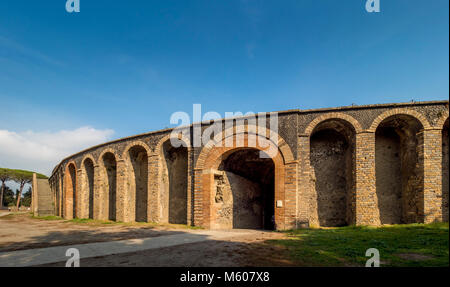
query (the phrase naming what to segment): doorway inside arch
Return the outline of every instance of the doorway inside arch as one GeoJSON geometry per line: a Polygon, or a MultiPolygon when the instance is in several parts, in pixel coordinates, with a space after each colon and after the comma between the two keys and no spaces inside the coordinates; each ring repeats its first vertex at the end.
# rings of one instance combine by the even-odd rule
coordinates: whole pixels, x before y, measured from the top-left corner
{"type": "Polygon", "coordinates": [[[260,158],[260,151],[252,148],[244,148],[233,152],[225,157],[220,164],[218,173],[214,175],[214,189],[215,193],[213,201],[215,206],[216,214],[216,225],[222,228],[249,229],[262,229],[271,230],[275,229],[274,218],[274,189],[275,173],[274,162],[269,158],[260,158]]]}

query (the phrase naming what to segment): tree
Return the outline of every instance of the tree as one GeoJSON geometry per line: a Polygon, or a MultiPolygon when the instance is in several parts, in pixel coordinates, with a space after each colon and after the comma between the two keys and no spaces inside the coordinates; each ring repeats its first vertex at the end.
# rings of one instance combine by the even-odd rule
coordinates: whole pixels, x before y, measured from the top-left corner
{"type": "MultiPolygon", "coordinates": [[[[19,184],[19,188],[18,193],[16,199],[16,207],[19,208],[20,204],[21,196],[24,186],[32,182],[33,174],[34,172],[31,171],[21,170],[2,168],[0,168],[0,175],[2,175],[9,180],[13,180],[19,184]]],[[[46,179],[48,178],[44,175],[37,173],[37,178],[41,178],[46,179]]],[[[3,186],[2,189],[3,191],[3,186]]]]}
{"type": "Polygon", "coordinates": [[[14,205],[16,201],[15,199],[15,195],[13,191],[7,186],[5,186],[4,194],[3,199],[3,205],[6,206],[12,206],[14,205]]]}
{"type": "Polygon", "coordinates": [[[22,200],[21,206],[23,206],[30,207],[31,205],[32,189],[30,186],[27,191],[24,194],[22,200]]]}
{"type": "Polygon", "coordinates": [[[16,200],[17,198],[16,207],[18,209],[19,209],[21,198],[21,196],[24,186],[32,182],[32,172],[30,176],[29,172],[18,172],[14,175],[13,180],[15,181],[19,184],[19,188],[17,191],[16,200]]]}
{"type": "Polygon", "coordinates": [[[8,169],[0,168],[0,179],[1,183],[0,200],[0,209],[3,205],[3,198],[6,187],[6,181],[9,181],[11,176],[10,177],[10,173],[8,169]]]}

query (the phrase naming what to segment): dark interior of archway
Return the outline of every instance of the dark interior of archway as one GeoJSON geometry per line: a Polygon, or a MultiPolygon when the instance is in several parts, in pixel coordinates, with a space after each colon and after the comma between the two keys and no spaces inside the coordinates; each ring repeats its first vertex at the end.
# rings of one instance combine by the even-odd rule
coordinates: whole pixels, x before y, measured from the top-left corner
{"type": "Polygon", "coordinates": [[[73,218],[76,218],[76,170],[74,166],[73,164],[69,165],[69,170],[71,185],[73,201],[72,199],[73,206],[72,207],[73,218]]]}
{"type": "Polygon", "coordinates": [[[116,186],[117,170],[117,166],[115,158],[113,154],[108,152],[103,157],[103,163],[106,173],[107,179],[108,201],[108,212],[107,212],[109,220],[116,220],[116,186]]]}
{"type": "Polygon", "coordinates": [[[166,162],[167,173],[165,173],[168,178],[166,179],[169,185],[168,192],[168,219],[169,223],[178,224],[187,224],[187,195],[188,173],[187,166],[188,168],[188,153],[186,147],[180,147],[176,148],[172,146],[170,141],[168,141],[163,144],[164,157],[166,162]]]}
{"type": "Polygon", "coordinates": [[[220,164],[219,169],[236,175],[245,179],[247,181],[238,180],[230,182],[233,201],[233,228],[244,228],[273,230],[275,228],[274,223],[274,174],[275,170],[273,161],[269,158],[260,158],[260,154],[259,150],[253,149],[242,149],[231,154],[220,164]],[[251,184],[252,192],[243,186],[244,182],[249,182],[249,188],[251,184]]]}
{"type": "Polygon", "coordinates": [[[442,206],[443,220],[448,223],[449,217],[449,208],[448,210],[449,204],[449,120],[447,119],[444,126],[442,133],[442,206]]]}
{"type": "Polygon", "coordinates": [[[146,150],[142,147],[136,146],[129,150],[129,157],[131,162],[135,184],[135,221],[140,222],[146,222],[147,220],[148,191],[148,158],[146,150]]]}
{"type": "Polygon", "coordinates": [[[315,129],[311,137],[310,148],[310,158],[311,166],[314,170],[315,180],[314,184],[317,203],[318,219],[320,226],[344,226],[354,222],[354,198],[353,194],[354,184],[354,129],[347,123],[337,120],[330,120],[322,123],[315,129]]]}
{"type": "Polygon", "coordinates": [[[91,159],[86,159],[84,162],[84,168],[86,175],[86,180],[87,180],[86,184],[88,195],[88,215],[90,219],[93,219],[93,215],[94,197],[94,167],[93,163],[91,159]]]}
{"type": "Polygon", "coordinates": [[[423,198],[418,198],[423,188],[423,176],[418,165],[418,144],[416,135],[422,127],[420,123],[415,119],[409,116],[403,115],[397,115],[385,119],[379,126],[376,131],[376,152],[375,156],[376,164],[376,192],[378,200],[378,206],[380,214],[380,220],[382,224],[395,224],[420,222],[419,215],[420,205],[423,205],[423,198]]]}

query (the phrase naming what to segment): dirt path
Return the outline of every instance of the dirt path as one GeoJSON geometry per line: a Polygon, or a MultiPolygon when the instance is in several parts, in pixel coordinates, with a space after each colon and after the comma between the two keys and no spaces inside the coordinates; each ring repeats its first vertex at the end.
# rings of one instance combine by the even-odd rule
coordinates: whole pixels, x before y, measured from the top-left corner
{"type": "MultiPolygon", "coordinates": [[[[269,232],[253,230],[244,235],[218,240],[211,240],[149,250],[82,259],[81,266],[292,266],[292,262],[287,259],[286,251],[279,247],[275,247],[265,242],[266,240],[283,238],[284,234],[276,232],[269,232]]],[[[151,226],[147,224],[128,225],[118,224],[98,224],[75,223],[62,220],[43,220],[33,219],[28,213],[19,215],[10,215],[0,218],[0,252],[57,246],[61,246],[97,242],[103,242],[139,238],[144,238],[196,232],[189,229],[170,226],[151,226]]],[[[47,264],[41,266],[64,266],[65,262],[47,264]]]]}
{"type": "Polygon", "coordinates": [[[0,218],[0,252],[36,248],[97,242],[102,242],[127,239],[143,238],[175,234],[183,232],[183,229],[175,229],[163,226],[152,226],[148,224],[125,225],[123,224],[77,223],[64,220],[41,220],[33,218],[28,214],[11,214],[0,218]]]}

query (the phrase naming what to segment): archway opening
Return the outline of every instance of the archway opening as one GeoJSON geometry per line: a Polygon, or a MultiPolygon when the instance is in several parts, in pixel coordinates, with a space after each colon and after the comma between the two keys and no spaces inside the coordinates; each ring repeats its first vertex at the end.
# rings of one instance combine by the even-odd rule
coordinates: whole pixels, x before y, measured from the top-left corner
{"type": "Polygon", "coordinates": [[[88,218],[93,219],[94,207],[94,165],[92,160],[88,158],[84,161],[84,162],[83,166],[85,174],[84,178],[84,182],[83,184],[84,188],[83,192],[87,193],[88,199],[88,218]]]}
{"type": "Polygon", "coordinates": [[[442,207],[443,221],[448,223],[449,217],[449,211],[448,206],[449,208],[449,119],[447,119],[444,125],[442,133],[442,207]]]}
{"type": "Polygon", "coordinates": [[[74,165],[73,164],[69,164],[66,174],[66,179],[67,179],[65,183],[66,187],[65,186],[66,191],[65,196],[66,196],[65,201],[66,199],[66,217],[71,218],[69,217],[76,218],[77,214],[76,209],[77,200],[76,202],[76,169],[74,165]]]}
{"type": "Polygon", "coordinates": [[[106,214],[109,220],[116,221],[116,192],[117,170],[117,165],[116,160],[114,154],[108,152],[103,155],[102,161],[103,160],[104,171],[106,176],[105,189],[107,193],[105,206],[106,210],[106,214]]]}
{"type": "Polygon", "coordinates": [[[312,174],[313,182],[312,186],[313,192],[313,204],[317,210],[317,220],[319,225],[332,227],[337,226],[343,226],[355,223],[355,177],[354,173],[355,167],[355,130],[348,122],[336,119],[332,119],[320,123],[314,130],[310,139],[310,159],[313,175],[312,174]]]}
{"type": "Polygon", "coordinates": [[[129,151],[129,158],[131,166],[130,177],[131,177],[130,184],[132,196],[134,196],[135,212],[135,221],[140,222],[146,222],[148,218],[147,214],[148,200],[148,156],[146,151],[144,147],[138,146],[133,146],[129,151]]]}
{"type": "Polygon", "coordinates": [[[244,148],[233,152],[223,159],[219,167],[219,171],[214,175],[214,205],[217,217],[216,224],[226,228],[264,229],[271,230],[275,229],[274,222],[274,189],[275,171],[273,159],[267,158],[260,158],[260,151],[253,148],[244,148]]]}
{"type": "Polygon", "coordinates": [[[170,139],[162,145],[163,161],[162,183],[161,198],[163,207],[164,221],[175,224],[187,224],[187,199],[188,177],[188,152],[186,147],[180,147],[176,148],[172,146],[170,139]]]}
{"type": "Polygon", "coordinates": [[[417,134],[422,128],[421,123],[416,119],[407,115],[396,115],[387,118],[381,122],[376,131],[376,151],[375,155],[376,167],[376,191],[381,224],[396,224],[420,222],[419,215],[423,205],[423,177],[420,166],[418,138],[417,134]]]}

